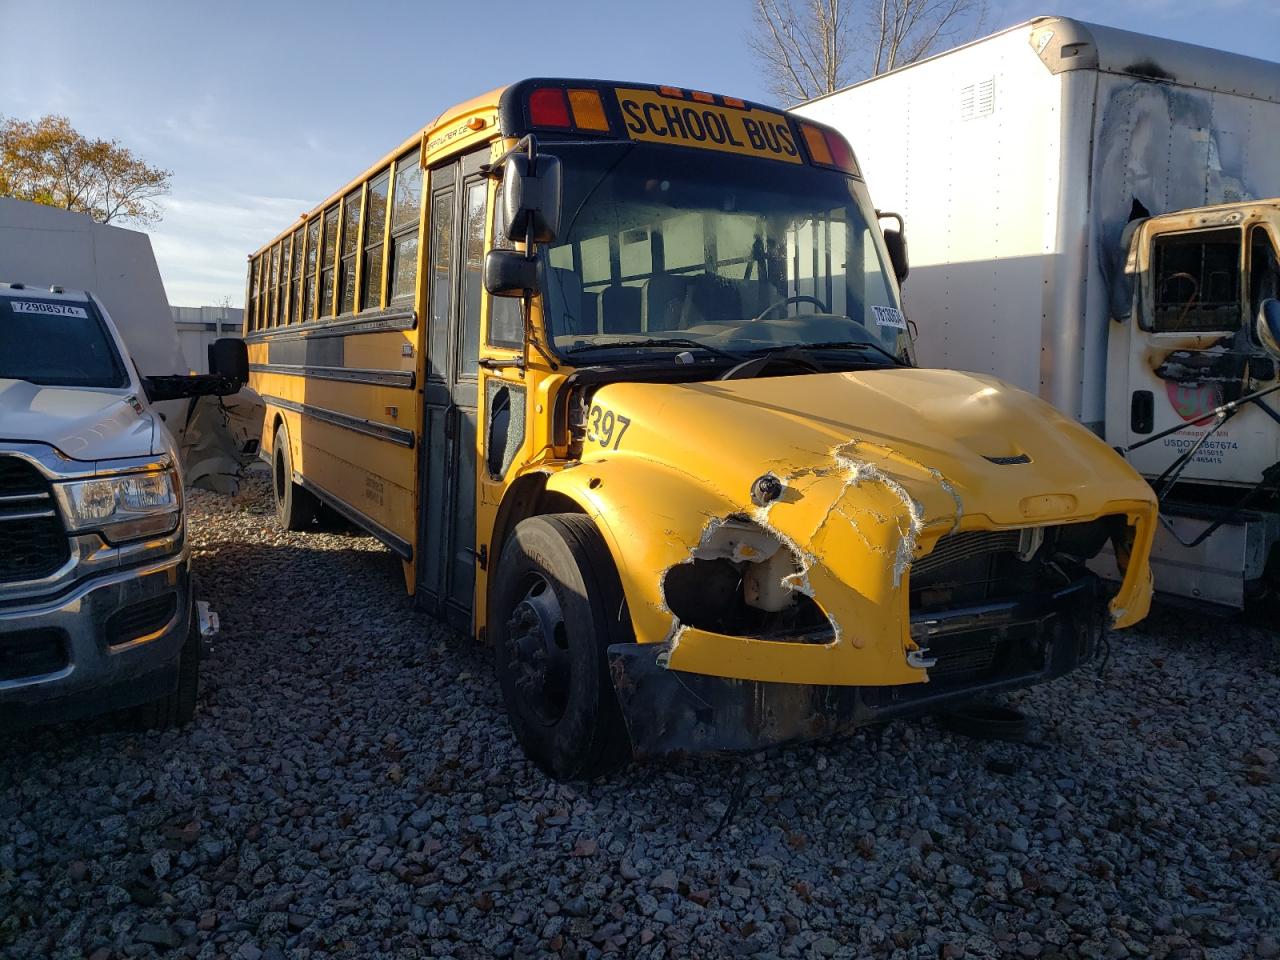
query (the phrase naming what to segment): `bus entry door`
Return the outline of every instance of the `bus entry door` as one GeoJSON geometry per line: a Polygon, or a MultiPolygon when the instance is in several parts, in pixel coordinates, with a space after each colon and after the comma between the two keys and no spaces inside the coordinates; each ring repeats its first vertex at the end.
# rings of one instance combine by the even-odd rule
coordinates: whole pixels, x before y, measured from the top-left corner
{"type": "Polygon", "coordinates": [[[488,151],[431,169],[426,254],[427,375],[424,392],[425,434],[422,503],[423,524],[420,595],[428,608],[461,629],[470,629],[475,557],[474,553],[479,335],[486,186],[478,170],[488,151]]]}

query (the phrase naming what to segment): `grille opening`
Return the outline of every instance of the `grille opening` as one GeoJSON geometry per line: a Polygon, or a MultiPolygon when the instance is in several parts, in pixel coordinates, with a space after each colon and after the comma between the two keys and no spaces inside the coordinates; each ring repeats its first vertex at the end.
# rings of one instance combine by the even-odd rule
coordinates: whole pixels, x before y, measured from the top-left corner
{"type": "Polygon", "coordinates": [[[115,646],[128,643],[161,630],[172,620],[177,606],[177,593],[170,593],[134,603],[119,609],[108,618],[105,629],[108,645],[115,646]]]}
{"type": "Polygon", "coordinates": [[[0,496],[31,494],[48,494],[48,487],[46,481],[36,468],[26,461],[17,457],[0,457],[0,496]]]}
{"type": "Polygon", "coordinates": [[[935,665],[928,670],[930,683],[943,686],[966,684],[1042,670],[1045,666],[1046,648],[1035,624],[1023,624],[1000,630],[981,630],[933,639],[929,645],[930,656],[936,659],[935,665]]]}
{"type": "Polygon", "coordinates": [[[1020,530],[974,531],[942,536],[931,553],[914,562],[909,573],[909,592],[912,613],[926,613],[1012,599],[1023,595],[1061,588],[1086,575],[1085,562],[1097,554],[1108,540],[1124,533],[1125,519],[1117,515],[1086,522],[1020,530]]]}
{"type": "Polygon", "coordinates": [[[728,559],[695,559],[670,568],[663,579],[663,592],[667,605],[681,624],[722,634],[760,639],[825,644],[835,639],[831,623],[812,597],[796,592],[794,603],[785,610],[770,612],[751,607],[745,601],[743,575],[738,565],[728,559]]]}
{"type": "Polygon", "coordinates": [[[54,629],[40,629],[18,632],[0,637],[0,680],[21,680],[57,672],[65,668],[69,662],[66,638],[62,631],[54,629]]]}
{"type": "Polygon", "coordinates": [[[48,483],[33,465],[17,457],[0,457],[0,583],[19,582],[38,579],[51,575],[66,563],[70,555],[70,544],[57,513],[48,483]]]}

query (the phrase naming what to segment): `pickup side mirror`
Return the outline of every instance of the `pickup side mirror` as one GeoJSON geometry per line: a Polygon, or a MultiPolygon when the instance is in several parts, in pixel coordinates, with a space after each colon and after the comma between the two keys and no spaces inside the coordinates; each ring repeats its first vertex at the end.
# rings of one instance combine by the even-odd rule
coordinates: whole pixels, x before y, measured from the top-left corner
{"type": "Polygon", "coordinates": [[[208,347],[208,361],[210,373],[227,379],[237,381],[242,385],[249,380],[249,365],[247,347],[243,340],[233,337],[226,337],[218,339],[208,347]]]}
{"type": "Polygon", "coordinates": [[[172,375],[143,377],[142,381],[148,400],[161,401],[204,396],[226,396],[236,393],[248,381],[249,369],[247,347],[243,340],[236,338],[220,338],[208,347],[208,354],[211,373],[206,375],[172,375]]]}
{"type": "Polygon", "coordinates": [[[1262,299],[1259,309],[1255,327],[1255,332],[1259,342],[1270,356],[1276,359],[1280,359],[1280,300],[1273,298],[1262,299]]]}
{"type": "Polygon", "coordinates": [[[508,156],[502,166],[501,201],[505,218],[507,239],[513,242],[553,243],[559,231],[562,194],[562,173],[559,159],[553,155],[542,154],[532,158],[526,154],[517,152],[508,156]]]}

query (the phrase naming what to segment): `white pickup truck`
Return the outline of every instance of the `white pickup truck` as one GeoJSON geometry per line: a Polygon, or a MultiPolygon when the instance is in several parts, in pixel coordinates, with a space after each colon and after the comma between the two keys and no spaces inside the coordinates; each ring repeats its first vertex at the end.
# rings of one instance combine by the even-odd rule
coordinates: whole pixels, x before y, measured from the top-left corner
{"type": "Polygon", "coordinates": [[[219,340],[211,351],[212,375],[141,377],[121,335],[99,299],[87,292],[0,283],[0,731],[136,706],[144,726],[181,725],[191,718],[195,706],[202,635],[217,629],[193,598],[184,516],[182,469],[174,437],[153,404],[177,398],[233,394],[247,379],[247,357],[242,340],[219,340]]]}

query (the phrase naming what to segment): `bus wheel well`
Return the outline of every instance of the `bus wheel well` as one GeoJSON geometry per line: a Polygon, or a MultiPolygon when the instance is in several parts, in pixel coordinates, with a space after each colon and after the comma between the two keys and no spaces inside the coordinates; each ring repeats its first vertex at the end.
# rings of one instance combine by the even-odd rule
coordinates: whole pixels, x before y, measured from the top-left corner
{"type": "Polygon", "coordinates": [[[532,516],[556,513],[585,513],[584,508],[570,497],[560,492],[546,490],[546,474],[535,473],[519,478],[506,493],[497,515],[489,548],[490,555],[496,559],[500,554],[510,533],[520,521],[532,516]]]}

